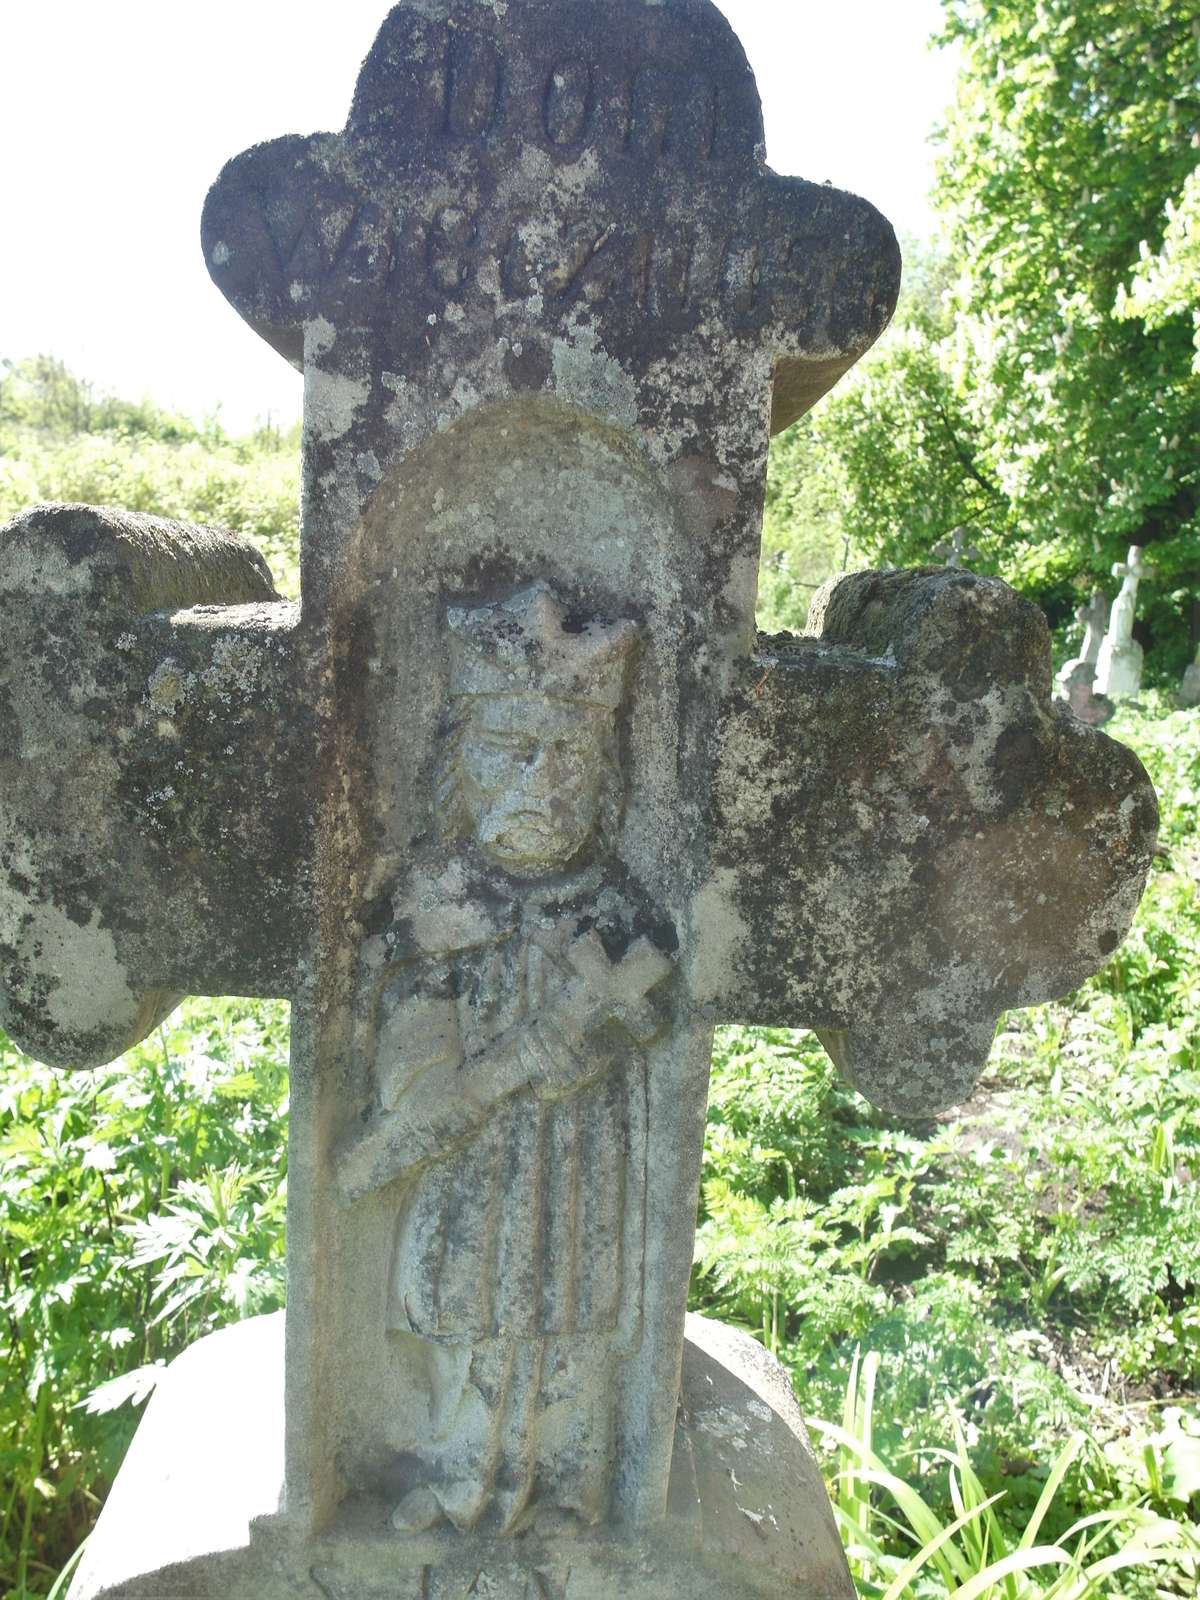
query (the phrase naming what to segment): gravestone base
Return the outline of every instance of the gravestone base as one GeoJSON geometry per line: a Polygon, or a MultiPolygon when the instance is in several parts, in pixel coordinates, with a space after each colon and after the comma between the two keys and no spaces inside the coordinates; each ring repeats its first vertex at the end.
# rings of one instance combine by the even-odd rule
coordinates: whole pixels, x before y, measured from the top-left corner
{"type": "Polygon", "coordinates": [[[1135,641],[1130,641],[1121,647],[1110,652],[1107,641],[1101,652],[1096,675],[1096,690],[1098,694],[1111,698],[1133,698],[1140,692],[1144,662],[1143,648],[1135,641]]]}
{"type": "Polygon", "coordinates": [[[389,1529],[389,1506],[365,1500],[344,1505],[334,1528],[318,1539],[299,1538],[279,1508],[283,1478],[283,1313],[250,1321],[202,1340],[171,1366],[153,1398],[71,1589],[71,1600],[397,1600],[611,1600],[615,1595],[635,1600],[777,1600],[854,1600],[854,1591],[824,1488],[783,1369],[749,1335],[690,1316],[667,1519],[652,1532],[614,1530],[576,1538],[470,1538],[460,1534],[400,1536],[389,1529]]]}
{"type": "Polygon", "coordinates": [[[1080,720],[1092,726],[1101,726],[1112,718],[1116,708],[1110,699],[1095,692],[1096,669],[1094,664],[1084,659],[1077,659],[1068,662],[1061,670],[1056,681],[1060,697],[1080,720]]]}

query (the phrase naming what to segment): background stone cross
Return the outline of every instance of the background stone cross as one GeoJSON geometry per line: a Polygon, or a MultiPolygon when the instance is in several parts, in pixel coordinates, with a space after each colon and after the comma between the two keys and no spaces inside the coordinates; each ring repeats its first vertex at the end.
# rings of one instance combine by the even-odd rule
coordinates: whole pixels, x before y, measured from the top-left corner
{"type": "Polygon", "coordinates": [[[1155,575],[1156,568],[1142,560],[1142,548],[1135,546],[1130,549],[1126,562],[1113,564],[1113,575],[1133,585],[1135,596],[1137,586],[1140,582],[1152,579],[1155,575]]]}
{"type": "MultiPolygon", "coordinates": [[[[1048,635],[1041,615],[997,582],[952,569],[852,576],[817,597],[807,637],[755,638],[754,610],[768,437],[816,401],[881,332],[894,305],[900,262],[891,229],[866,202],[765,168],[758,97],[741,48],[708,0],[409,0],[393,9],[364,67],[345,132],[260,145],[226,167],[205,207],[203,246],[215,280],[250,325],[305,372],[303,606],[279,602],[253,553],[225,536],[79,508],[33,512],[0,535],[3,647],[0,932],[5,1024],[29,1050],[65,1065],[109,1059],[189,992],[279,993],[293,999],[285,1494],[279,1515],[255,1533],[267,1573],[305,1571],[324,1593],[454,1595],[496,1570],[496,1593],[612,1593],[584,1575],[601,1540],[629,1593],[758,1594],[816,1579],[803,1515],[750,1536],[713,1457],[720,1428],[678,1432],[681,1368],[725,1396],[732,1358],[685,1350],[684,1323],[714,1022],[813,1025],[849,1079],[890,1111],[924,1115],[969,1093],[1002,1010],[1063,993],[1102,963],[1128,929],[1153,848],[1154,796],[1133,756],[1051,709],[1048,635]],[[635,1026],[570,1002],[572,975],[605,961],[609,981],[648,968],[620,999],[635,1026]],[[478,663],[462,668],[450,619],[470,614],[478,663]],[[71,797],[47,803],[67,767],[71,797]]],[[[785,1470],[810,1509],[820,1488],[801,1451],[785,1470]]],[[[829,1594],[847,1582],[828,1519],[823,1535],[829,1594]]],[[[764,1438],[803,1433],[778,1396],[764,1438]]]]}
{"type": "Polygon", "coordinates": [[[1097,589],[1092,592],[1088,605],[1076,610],[1076,619],[1085,626],[1085,635],[1080,654],[1082,660],[1095,664],[1098,658],[1100,648],[1107,625],[1109,613],[1109,603],[1102,590],[1097,589]]]}
{"type": "Polygon", "coordinates": [[[1107,631],[1097,659],[1096,687],[1099,694],[1116,698],[1136,695],[1140,689],[1145,652],[1133,636],[1139,583],[1153,578],[1155,569],[1142,561],[1142,547],[1130,548],[1127,562],[1113,565],[1113,575],[1122,579],[1122,586],[1113,604],[1107,631]]]}
{"type": "Polygon", "coordinates": [[[944,561],[945,566],[952,568],[963,568],[980,560],[980,553],[976,547],[968,545],[966,528],[958,527],[947,537],[934,546],[933,554],[944,561]]]}

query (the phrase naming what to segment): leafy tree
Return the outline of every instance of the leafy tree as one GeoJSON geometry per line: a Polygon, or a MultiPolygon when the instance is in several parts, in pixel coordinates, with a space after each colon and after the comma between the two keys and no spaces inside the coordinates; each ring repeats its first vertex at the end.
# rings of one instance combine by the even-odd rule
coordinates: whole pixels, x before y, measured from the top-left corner
{"type": "Polygon", "coordinates": [[[949,291],[912,297],[893,332],[807,424],[807,458],[855,544],[871,557],[905,565],[926,556],[950,526],[966,525],[990,567],[1065,620],[1079,592],[1110,579],[1110,567],[1132,543],[1151,545],[1159,580],[1143,592],[1159,671],[1173,676],[1190,650],[1185,618],[1200,587],[1200,385],[1193,344],[1197,257],[1200,8],[1189,0],[947,0],[943,43],[958,43],[963,58],[956,99],[944,131],[937,195],[944,222],[949,291]]]}
{"type": "Polygon", "coordinates": [[[865,564],[914,565],[928,559],[931,548],[961,524],[973,534],[1005,516],[1006,502],[981,458],[977,430],[951,380],[946,350],[952,327],[947,311],[948,260],[914,240],[907,240],[904,291],[893,329],[873,354],[811,414],[773,442],[768,484],[758,619],[764,628],[802,627],[812,588],[838,571],[865,564]]]}
{"type": "Polygon", "coordinates": [[[1160,252],[1153,256],[1143,240],[1142,259],[1127,295],[1119,291],[1117,306],[1118,315],[1140,317],[1151,330],[1161,328],[1176,316],[1190,314],[1196,329],[1193,371],[1200,374],[1200,169],[1200,165],[1188,175],[1178,204],[1168,201],[1166,208],[1168,224],[1160,252]]]}

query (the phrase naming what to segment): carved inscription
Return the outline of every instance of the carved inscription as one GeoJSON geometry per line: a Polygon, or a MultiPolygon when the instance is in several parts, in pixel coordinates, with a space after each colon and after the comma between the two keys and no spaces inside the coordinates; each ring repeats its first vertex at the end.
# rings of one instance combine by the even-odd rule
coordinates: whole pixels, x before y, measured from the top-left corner
{"type": "Polygon", "coordinates": [[[448,207],[438,212],[427,231],[427,262],[431,284],[444,294],[455,295],[465,286],[472,269],[471,252],[478,239],[478,230],[472,213],[460,208],[448,207]]]}
{"type": "Polygon", "coordinates": [[[631,105],[625,140],[627,148],[647,156],[711,161],[717,155],[720,102],[716,85],[703,74],[682,72],[673,68],[655,64],[642,67],[633,78],[630,95],[631,105]]]}
{"type": "Polygon", "coordinates": [[[502,57],[492,44],[475,36],[455,32],[448,35],[445,58],[442,131],[458,139],[482,139],[495,126],[500,105],[502,80],[502,57]]]}
{"type": "Polygon", "coordinates": [[[585,58],[559,59],[534,68],[540,75],[540,97],[510,89],[510,74],[503,54],[490,41],[453,29],[444,34],[435,131],[454,140],[487,142],[525,130],[555,149],[566,150],[587,138],[618,153],[622,150],[655,159],[709,161],[721,157],[723,108],[717,84],[705,73],[647,62],[621,77],[585,58]]]}
{"type": "Polygon", "coordinates": [[[372,203],[356,207],[348,203],[317,226],[307,215],[263,207],[260,213],[281,289],[297,305],[304,296],[319,300],[372,282],[388,300],[411,300],[415,283],[423,282],[434,295],[454,300],[498,282],[505,295],[516,301],[539,295],[548,302],[599,304],[615,299],[649,317],[680,316],[714,305],[739,318],[769,313],[801,291],[814,255],[807,240],[788,234],[753,241],[735,233],[715,237],[700,226],[666,224],[655,230],[637,229],[587,209],[564,217],[549,241],[543,233],[532,242],[526,217],[504,222],[498,236],[485,213],[444,205],[424,215],[417,208],[398,224],[372,203]]]}
{"type": "Polygon", "coordinates": [[[595,75],[590,64],[578,61],[560,63],[552,70],[546,87],[543,120],[546,136],[555,147],[569,146],[582,139],[589,130],[595,107],[595,75]]]}
{"type": "Polygon", "coordinates": [[[385,1588],[373,1586],[366,1591],[359,1579],[351,1580],[319,1567],[311,1568],[310,1577],[326,1600],[569,1600],[570,1568],[560,1574],[541,1567],[530,1572],[518,1570],[499,1574],[483,1569],[465,1576],[441,1571],[429,1564],[407,1574],[401,1574],[385,1588]]]}

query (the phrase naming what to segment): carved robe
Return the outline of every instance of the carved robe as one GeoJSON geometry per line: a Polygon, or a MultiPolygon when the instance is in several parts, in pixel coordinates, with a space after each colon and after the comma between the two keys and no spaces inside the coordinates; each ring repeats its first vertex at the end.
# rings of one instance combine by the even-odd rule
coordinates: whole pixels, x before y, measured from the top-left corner
{"type": "MultiPolygon", "coordinates": [[[[400,1212],[389,1286],[388,1327],[453,1344],[495,1337],[614,1334],[629,1348],[636,1343],[641,1317],[645,1171],[646,1091],[644,1059],[635,1045],[596,1051],[597,1059],[580,1061],[569,1040],[525,1042],[533,1074],[541,1051],[556,1049],[559,1088],[547,1096],[527,1086],[499,1099],[480,1128],[415,1176],[400,1212]]],[[[469,1062],[486,1071],[488,1051],[540,1016],[568,980],[561,953],[577,927],[572,915],[546,930],[535,912],[533,932],[515,924],[492,942],[415,959],[399,971],[382,1000],[395,1042],[388,1054],[389,1099],[399,1106],[407,1089],[428,1071],[437,1071],[449,1096],[469,1062]]]]}
{"type": "Polygon", "coordinates": [[[647,998],[670,970],[667,929],[647,938],[648,917],[591,878],[569,890],[531,892],[517,903],[450,868],[438,876],[418,874],[400,901],[394,941],[403,953],[381,975],[373,1049],[376,1105],[360,1141],[345,1154],[340,1177],[348,1197],[396,1184],[397,1214],[387,1285],[387,1328],[392,1335],[420,1340],[427,1353],[431,1431],[415,1453],[424,1465],[396,1519],[414,1530],[438,1511],[462,1528],[487,1523],[511,1533],[543,1509],[591,1526],[607,1514],[621,1360],[639,1346],[642,1322],[647,1120],[646,1042],[661,1028],[656,1002],[647,998]]]}

